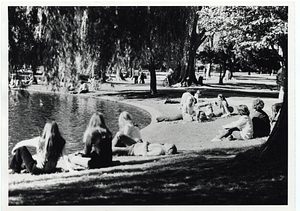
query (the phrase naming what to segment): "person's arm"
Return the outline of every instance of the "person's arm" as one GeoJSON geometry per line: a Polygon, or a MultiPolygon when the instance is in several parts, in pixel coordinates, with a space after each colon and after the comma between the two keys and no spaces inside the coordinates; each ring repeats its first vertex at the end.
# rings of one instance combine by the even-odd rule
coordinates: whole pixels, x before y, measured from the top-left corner
{"type": "Polygon", "coordinates": [[[65,147],[64,147],[62,151],[62,156],[65,163],[66,169],[64,169],[70,171],[68,172],[72,172],[75,170],[72,168],[72,164],[70,163],[68,155],[66,154],[65,147]]]}
{"type": "Polygon", "coordinates": [[[29,146],[37,148],[38,146],[38,144],[40,137],[36,137],[31,139],[21,141],[16,144],[12,150],[12,154],[14,154],[17,149],[24,146],[29,146]]]}
{"type": "Polygon", "coordinates": [[[236,121],[229,124],[223,126],[223,128],[227,129],[238,128],[242,125],[247,121],[244,117],[241,117],[240,119],[236,121]]]}
{"type": "Polygon", "coordinates": [[[91,136],[87,136],[86,139],[83,152],[85,156],[91,155],[90,154],[92,149],[92,145],[91,136]]]}
{"type": "Polygon", "coordinates": [[[222,101],[223,109],[224,107],[225,114],[230,114],[230,112],[228,108],[228,103],[226,101],[222,101]]]}
{"type": "Polygon", "coordinates": [[[127,124],[123,127],[123,131],[122,129],[124,135],[125,135],[129,136],[133,127],[135,126],[127,124]]]}

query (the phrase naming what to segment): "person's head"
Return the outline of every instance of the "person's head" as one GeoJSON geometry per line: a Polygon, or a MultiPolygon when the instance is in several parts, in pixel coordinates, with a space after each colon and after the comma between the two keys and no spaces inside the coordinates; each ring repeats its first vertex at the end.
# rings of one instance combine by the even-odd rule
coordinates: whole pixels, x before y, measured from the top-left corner
{"type": "Polygon", "coordinates": [[[111,133],[107,127],[104,119],[104,115],[102,113],[98,112],[95,112],[91,117],[86,130],[83,137],[83,142],[85,143],[87,139],[91,136],[91,134],[95,127],[96,128],[102,128],[108,132],[109,133],[111,133]]]}
{"type": "Polygon", "coordinates": [[[91,129],[90,133],[91,139],[91,143],[97,143],[98,146],[93,149],[96,151],[99,155],[100,153],[99,149],[100,150],[106,150],[104,151],[111,149],[111,145],[112,135],[108,130],[109,129],[98,127],[94,127],[96,128],[91,129]]]}
{"type": "Polygon", "coordinates": [[[253,105],[253,109],[257,111],[261,111],[264,107],[264,103],[261,99],[257,98],[258,99],[253,100],[253,104],[251,105],[253,105]]]}
{"type": "Polygon", "coordinates": [[[54,121],[50,121],[45,124],[39,143],[38,148],[38,150],[43,153],[46,159],[50,157],[48,156],[54,156],[58,159],[60,155],[61,156],[63,148],[64,147],[66,142],[65,141],[62,137],[59,131],[57,123],[54,121]]]}
{"type": "Polygon", "coordinates": [[[96,127],[107,128],[106,123],[105,125],[104,115],[102,113],[98,112],[97,112],[95,113],[94,113],[90,119],[88,126],[88,128],[92,128],[96,127]]]}
{"type": "Polygon", "coordinates": [[[223,100],[225,100],[225,96],[222,94],[218,94],[218,99],[222,101],[223,100]]]}
{"type": "Polygon", "coordinates": [[[246,115],[249,116],[250,114],[250,112],[247,106],[245,105],[241,105],[237,106],[237,108],[238,114],[242,116],[242,115],[246,115]]]}
{"type": "Polygon", "coordinates": [[[198,90],[197,89],[196,94],[198,94],[198,96],[200,96],[204,93],[200,90],[198,90]]]}
{"type": "Polygon", "coordinates": [[[125,125],[129,124],[133,124],[133,119],[130,113],[126,111],[123,111],[119,116],[119,127],[120,129],[124,127],[125,125]]]}
{"type": "Polygon", "coordinates": [[[282,103],[276,103],[272,105],[271,108],[272,114],[272,118],[276,118],[275,117],[279,112],[282,106],[282,103]]]}
{"type": "Polygon", "coordinates": [[[191,93],[189,94],[193,95],[197,92],[193,89],[187,89],[188,90],[185,92],[191,93]]]}
{"type": "Polygon", "coordinates": [[[165,152],[166,155],[176,154],[177,152],[177,147],[174,145],[176,144],[166,143],[164,145],[163,143],[163,148],[165,152]]]}
{"type": "Polygon", "coordinates": [[[202,111],[200,111],[197,115],[197,121],[200,122],[205,122],[203,121],[207,120],[207,118],[206,114],[202,111]]]}

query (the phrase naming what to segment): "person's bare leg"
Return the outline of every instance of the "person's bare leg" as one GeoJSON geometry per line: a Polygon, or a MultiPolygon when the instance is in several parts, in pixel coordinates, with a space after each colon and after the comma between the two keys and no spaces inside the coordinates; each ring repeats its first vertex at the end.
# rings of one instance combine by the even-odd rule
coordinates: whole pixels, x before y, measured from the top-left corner
{"type": "Polygon", "coordinates": [[[88,163],[90,159],[89,157],[74,156],[70,159],[71,163],[82,166],[86,168],[88,168],[88,163]]]}
{"type": "Polygon", "coordinates": [[[129,151],[130,150],[126,147],[112,147],[112,153],[115,154],[128,155],[129,151]]]}

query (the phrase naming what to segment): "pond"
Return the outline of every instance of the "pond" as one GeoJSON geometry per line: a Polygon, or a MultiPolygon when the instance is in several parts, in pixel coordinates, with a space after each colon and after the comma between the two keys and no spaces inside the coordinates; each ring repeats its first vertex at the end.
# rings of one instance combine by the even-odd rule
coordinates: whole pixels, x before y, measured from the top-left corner
{"type": "Polygon", "coordinates": [[[151,121],[151,115],[146,111],[137,107],[117,102],[106,100],[102,100],[98,98],[72,95],[68,95],[53,93],[41,93],[29,92],[25,90],[21,90],[17,91],[13,90],[9,92],[9,106],[8,110],[9,130],[8,138],[9,148],[9,154],[11,157],[11,149],[19,141],[32,138],[41,135],[45,122],[50,119],[56,121],[62,135],[67,140],[66,150],[68,154],[83,149],[82,137],[90,118],[95,111],[103,113],[108,127],[114,135],[118,130],[118,120],[119,114],[123,111],[128,111],[132,115],[135,122],[141,128],[145,128],[151,121]]]}

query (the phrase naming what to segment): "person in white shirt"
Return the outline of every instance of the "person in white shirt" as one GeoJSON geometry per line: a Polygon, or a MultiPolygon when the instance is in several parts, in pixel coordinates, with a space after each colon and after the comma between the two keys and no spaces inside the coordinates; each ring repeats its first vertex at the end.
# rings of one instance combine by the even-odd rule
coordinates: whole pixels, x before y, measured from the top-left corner
{"type": "Polygon", "coordinates": [[[10,163],[10,169],[9,173],[21,173],[22,167],[23,162],[26,168],[30,173],[35,174],[51,173],[55,172],[58,161],[61,157],[64,159],[66,168],[64,169],[67,171],[73,171],[72,165],[69,161],[68,157],[65,152],[65,147],[66,141],[61,135],[59,131],[57,123],[54,121],[50,121],[45,124],[42,135],[28,140],[24,140],[17,143],[12,150],[13,157],[10,163]],[[32,156],[27,147],[32,147],[36,148],[37,154],[32,156]]]}
{"type": "Polygon", "coordinates": [[[224,130],[220,132],[218,136],[210,141],[215,142],[222,141],[222,138],[226,138],[226,140],[247,140],[253,138],[253,125],[252,120],[250,116],[250,112],[247,106],[245,105],[239,105],[237,108],[238,114],[239,112],[240,118],[236,121],[231,123],[223,126],[224,130]]]}

